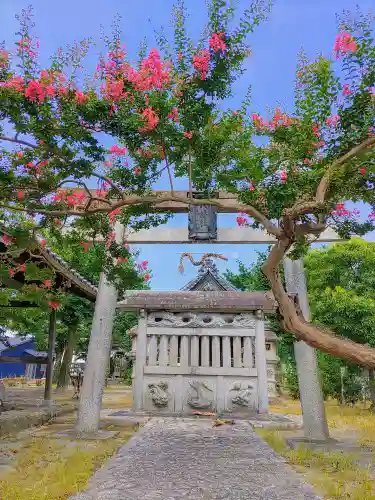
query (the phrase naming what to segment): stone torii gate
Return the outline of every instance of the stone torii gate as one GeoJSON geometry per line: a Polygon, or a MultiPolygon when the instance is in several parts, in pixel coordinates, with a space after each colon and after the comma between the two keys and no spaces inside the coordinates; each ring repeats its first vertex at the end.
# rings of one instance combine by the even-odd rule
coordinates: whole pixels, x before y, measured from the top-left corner
{"type": "MultiPolygon", "coordinates": [[[[127,243],[139,245],[148,244],[204,243],[217,244],[273,244],[276,240],[273,236],[264,231],[247,228],[217,228],[217,213],[237,213],[236,195],[220,192],[217,195],[221,203],[220,207],[209,205],[191,205],[179,202],[162,202],[156,208],[160,212],[188,213],[189,223],[187,228],[160,228],[130,232],[126,236],[127,243]]],[[[80,433],[91,433],[97,431],[100,418],[100,406],[96,403],[101,400],[104,388],[105,376],[111,341],[113,319],[117,301],[117,293],[113,285],[107,282],[103,272],[100,281],[84,377],[77,428],[80,433]]],[[[315,349],[300,340],[294,344],[303,416],[305,438],[312,440],[325,440],[329,437],[322,393],[318,373],[315,349]]],[[[286,258],[284,264],[287,292],[298,296],[302,312],[307,321],[310,317],[306,284],[302,260],[292,261],[286,258]]],[[[335,242],[340,241],[339,235],[327,228],[317,240],[318,243],[335,242]]],[[[121,242],[126,231],[123,226],[115,224],[116,241],[121,242]]],[[[188,192],[175,192],[180,196],[188,196],[188,192]]],[[[197,193],[193,193],[194,197],[198,198],[197,193]]]]}

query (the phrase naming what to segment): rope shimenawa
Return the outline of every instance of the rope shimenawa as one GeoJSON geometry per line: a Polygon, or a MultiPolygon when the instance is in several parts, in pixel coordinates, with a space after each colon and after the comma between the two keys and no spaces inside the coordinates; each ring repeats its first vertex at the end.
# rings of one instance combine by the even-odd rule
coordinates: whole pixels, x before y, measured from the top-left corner
{"type": "Polygon", "coordinates": [[[191,253],[182,253],[180,259],[180,263],[178,267],[179,272],[182,274],[184,270],[183,260],[186,256],[189,260],[194,266],[198,266],[202,264],[207,258],[211,257],[218,258],[223,260],[228,261],[227,257],[221,254],[215,253],[205,253],[200,260],[194,260],[194,259],[191,253]]]}

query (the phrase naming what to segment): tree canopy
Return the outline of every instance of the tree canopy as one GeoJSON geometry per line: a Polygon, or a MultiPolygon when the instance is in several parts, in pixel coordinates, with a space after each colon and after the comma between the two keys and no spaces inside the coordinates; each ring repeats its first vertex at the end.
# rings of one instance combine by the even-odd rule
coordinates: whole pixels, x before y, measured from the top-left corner
{"type": "MultiPolygon", "coordinates": [[[[375,50],[372,15],[344,12],[339,19],[337,36],[326,52],[310,62],[302,52],[297,59],[294,108],[261,112],[252,108],[249,90],[238,109],[228,109],[224,100],[232,94],[234,82],[244,73],[244,63],[249,54],[248,37],[268,14],[272,5],[262,0],[256,0],[239,16],[231,3],[224,0],[210,0],[208,11],[208,22],[198,43],[189,37],[185,27],[186,11],[181,0],[173,10],[174,41],[170,44],[162,34],[157,39],[159,49],[141,46],[136,64],[129,62],[117,25],[111,37],[106,37],[107,53],[101,56],[93,77],[82,79],[84,57],[90,49],[91,41],[87,40],[54,54],[49,67],[38,67],[38,42],[34,37],[30,10],[22,13],[15,49],[2,48],[0,58],[0,113],[1,121],[0,206],[4,223],[10,228],[15,213],[27,213],[29,237],[47,227],[53,232],[69,225],[86,243],[100,235],[105,238],[111,254],[105,266],[109,276],[130,288],[137,279],[133,265],[116,266],[112,257],[129,258],[129,250],[114,242],[113,224],[116,220],[135,229],[161,224],[170,216],[158,213],[158,205],[164,201],[223,206],[214,193],[224,190],[237,195],[238,225],[262,228],[277,239],[263,268],[279,307],[283,328],[313,346],[356,363],[375,367],[375,350],[335,336],[333,332],[305,322],[285,291],[279,270],[284,255],[293,247],[295,257],[305,253],[310,241],[330,226],[346,237],[353,234],[361,235],[372,229],[375,216],[374,186],[375,154],[375,50]],[[346,200],[366,202],[373,208],[369,218],[365,220],[345,207],[346,200]],[[186,178],[190,195],[187,199],[178,195],[173,187],[175,177],[186,178]],[[164,172],[169,176],[170,188],[167,193],[152,193],[152,188],[164,172]],[[193,197],[193,188],[206,194],[201,200],[193,197]],[[101,137],[111,138],[110,149],[104,147],[101,137]],[[89,189],[92,178],[99,182],[96,190],[89,189]]],[[[4,239],[10,254],[18,244],[19,230],[4,239]]]]}

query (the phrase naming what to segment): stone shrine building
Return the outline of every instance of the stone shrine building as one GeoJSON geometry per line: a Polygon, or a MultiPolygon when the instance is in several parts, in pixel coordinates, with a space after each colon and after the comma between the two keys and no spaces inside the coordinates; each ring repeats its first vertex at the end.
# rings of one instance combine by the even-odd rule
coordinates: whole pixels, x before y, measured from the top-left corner
{"type": "Polygon", "coordinates": [[[161,414],[189,415],[195,411],[214,412],[219,414],[242,415],[268,412],[268,398],[276,396],[277,373],[276,336],[269,328],[265,316],[275,312],[275,303],[267,294],[260,292],[242,292],[237,290],[221,276],[211,259],[206,259],[198,271],[197,277],[188,283],[178,292],[130,291],[124,300],[117,305],[120,310],[139,311],[140,317],[138,324],[130,333],[133,338],[133,350],[135,357],[133,368],[133,411],[161,414]]]}

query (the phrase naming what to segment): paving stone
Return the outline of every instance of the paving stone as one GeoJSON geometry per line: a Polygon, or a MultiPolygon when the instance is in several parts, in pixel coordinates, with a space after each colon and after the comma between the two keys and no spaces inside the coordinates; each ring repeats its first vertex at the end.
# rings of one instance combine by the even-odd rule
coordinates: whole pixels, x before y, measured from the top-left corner
{"type": "Polygon", "coordinates": [[[232,426],[225,425],[213,428],[210,420],[163,418],[153,418],[126,444],[90,480],[87,491],[70,498],[73,500],[248,500],[252,499],[269,500],[318,500],[311,487],[303,483],[299,475],[256,434],[247,422],[241,421],[232,426]]]}

